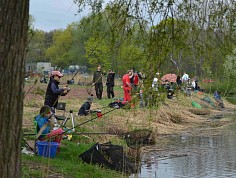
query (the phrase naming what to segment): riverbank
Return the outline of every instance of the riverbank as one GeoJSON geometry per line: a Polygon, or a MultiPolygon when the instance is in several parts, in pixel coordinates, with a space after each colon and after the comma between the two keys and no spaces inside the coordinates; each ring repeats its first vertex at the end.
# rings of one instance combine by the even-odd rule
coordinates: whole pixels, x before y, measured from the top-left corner
{"type": "MultiPolygon", "coordinates": [[[[76,128],[77,131],[82,132],[93,132],[97,133],[101,132],[116,133],[116,134],[129,132],[138,129],[149,129],[153,131],[154,138],[157,142],[160,136],[165,135],[179,134],[182,133],[195,135],[202,134],[219,134],[222,127],[230,123],[231,121],[223,118],[216,121],[209,119],[211,117],[233,113],[236,109],[236,105],[231,104],[224,99],[225,109],[221,111],[218,107],[214,107],[201,99],[207,94],[193,93],[191,97],[187,97],[180,93],[175,98],[170,100],[168,99],[157,108],[138,108],[138,102],[135,108],[127,109],[117,109],[109,113],[104,114],[102,118],[95,118],[94,120],[76,128]],[[192,106],[192,101],[200,104],[202,108],[201,109],[197,109],[192,106]]],[[[62,147],[60,155],[49,164],[43,159],[37,157],[31,158],[28,156],[23,156],[23,166],[26,174],[32,175],[30,172],[38,171],[37,174],[42,175],[39,170],[31,169],[32,165],[38,167],[42,167],[48,170],[54,169],[53,173],[62,177],[65,177],[73,175],[78,175],[81,177],[87,177],[95,174],[99,177],[120,177],[120,175],[112,171],[108,171],[99,167],[85,164],[77,156],[87,149],[93,144],[97,142],[104,143],[110,141],[114,144],[122,145],[125,149],[127,146],[123,139],[114,135],[94,134],[82,134],[80,135],[73,135],[71,142],[66,140],[62,142],[62,147]],[[78,174],[78,169],[86,170],[78,174]],[[63,167],[64,162],[69,166],[63,167]],[[63,168],[63,172],[59,171],[63,168]]],[[[38,113],[40,108],[43,104],[44,93],[46,86],[42,84],[27,95],[24,101],[23,130],[27,132],[34,127],[32,121],[34,116],[38,113]]],[[[81,118],[76,115],[80,106],[83,104],[86,99],[87,94],[85,86],[78,89],[77,85],[72,87],[69,95],[65,97],[61,97],[59,101],[66,103],[66,113],[70,110],[74,111],[74,116],[76,124],[77,125],[97,116],[95,115],[89,116],[81,118]]],[[[114,100],[106,99],[100,100],[94,99],[91,110],[101,109],[103,114],[112,110],[107,105],[114,100]]],[[[115,91],[118,98],[123,96],[122,90],[117,87],[115,91]]],[[[212,96],[208,95],[210,99],[214,102],[212,96]]],[[[69,120],[68,127],[72,127],[69,120]]]]}
{"type": "MultiPolygon", "coordinates": [[[[199,92],[197,93],[192,93],[191,97],[186,97],[184,94],[180,93],[173,99],[166,99],[165,102],[160,104],[158,108],[139,108],[139,103],[136,103],[136,107],[129,109],[121,109],[115,110],[110,113],[104,115],[102,119],[95,119],[91,122],[79,127],[78,130],[82,130],[88,132],[102,132],[123,133],[138,129],[149,129],[153,131],[154,135],[175,134],[196,128],[203,127],[207,124],[215,128],[218,128],[228,123],[229,121],[223,119],[217,120],[221,123],[216,125],[216,124],[207,119],[216,115],[222,115],[234,112],[236,110],[236,106],[223,99],[225,107],[226,108],[222,110],[216,106],[216,103],[211,95],[199,92]],[[201,109],[194,108],[192,104],[194,102],[201,105],[201,109]],[[206,96],[213,102],[210,104],[202,100],[206,96]]],[[[24,102],[23,129],[33,127],[32,119],[38,112],[43,103],[44,94],[39,94],[46,90],[46,85],[41,84],[29,94],[25,98],[24,102]]],[[[68,96],[60,98],[60,102],[66,102],[67,113],[70,110],[74,111],[74,116],[76,124],[77,124],[97,116],[93,115],[90,117],[78,117],[77,114],[79,108],[84,102],[88,95],[85,87],[78,89],[78,86],[72,86],[71,90],[68,96]]],[[[104,98],[106,99],[100,100],[94,99],[91,109],[94,110],[101,109],[103,114],[112,110],[107,105],[114,100],[104,98]]],[[[97,134],[92,137],[98,141],[107,141],[112,140],[114,136],[97,134]]],[[[122,97],[123,95],[122,90],[118,86],[115,90],[117,98],[122,97]]]]}

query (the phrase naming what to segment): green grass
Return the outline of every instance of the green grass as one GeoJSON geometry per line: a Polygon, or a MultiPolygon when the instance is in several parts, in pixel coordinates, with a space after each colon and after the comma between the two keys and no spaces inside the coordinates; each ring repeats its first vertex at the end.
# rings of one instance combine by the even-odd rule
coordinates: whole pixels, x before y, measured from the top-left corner
{"type": "Polygon", "coordinates": [[[120,173],[107,169],[101,167],[97,165],[93,165],[84,163],[79,157],[79,155],[90,148],[94,143],[86,144],[78,144],[75,142],[63,140],[63,145],[59,148],[61,148],[60,152],[54,159],[39,157],[41,156],[34,156],[22,155],[22,178],[35,177],[49,177],[53,175],[56,177],[62,177],[85,178],[92,177],[96,178],[103,177],[109,178],[118,177],[127,177],[120,173]]]}

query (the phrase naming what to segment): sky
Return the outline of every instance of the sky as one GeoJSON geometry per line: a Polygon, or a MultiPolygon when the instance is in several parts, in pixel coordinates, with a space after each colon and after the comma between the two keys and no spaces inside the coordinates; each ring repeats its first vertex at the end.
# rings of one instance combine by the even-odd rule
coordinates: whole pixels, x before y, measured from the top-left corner
{"type": "Polygon", "coordinates": [[[80,14],[77,14],[77,9],[78,9],[77,5],[73,3],[73,0],[30,0],[30,15],[31,15],[35,18],[34,24],[34,28],[46,31],[50,31],[56,29],[64,29],[66,28],[68,24],[78,21],[84,16],[89,13],[84,12],[80,14]]]}

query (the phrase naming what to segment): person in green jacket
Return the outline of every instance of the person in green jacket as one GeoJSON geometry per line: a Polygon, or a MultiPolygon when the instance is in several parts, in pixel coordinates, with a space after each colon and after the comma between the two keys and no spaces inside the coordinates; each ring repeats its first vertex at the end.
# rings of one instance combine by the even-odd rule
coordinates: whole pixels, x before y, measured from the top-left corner
{"type": "Polygon", "coordinates": [[[97,69],[98,70],[94,72],[93,79],[93,85],[95,86],[96,96],[99,100],[102,98],[103,89],[103,85],[102,78],[104,74],[105,76],[105,72],[102,72],[101,69],[101,65],[98,65],[97,69]]]}

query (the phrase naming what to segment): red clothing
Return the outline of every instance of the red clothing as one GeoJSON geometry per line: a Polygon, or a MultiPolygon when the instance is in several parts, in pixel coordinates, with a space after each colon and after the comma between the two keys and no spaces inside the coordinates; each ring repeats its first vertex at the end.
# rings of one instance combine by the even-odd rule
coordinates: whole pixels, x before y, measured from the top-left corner
{"type": "Polygon", "coordinates": [[[131,86],[130,79],[128,74],[125,74],[122,79],[123,84],[124,96],[124,101],[129,101],[127,102],[131,101],[131,86]]]}
{"type": "Polygon", "coordinates": [[[53,137],[53,141],[59,143],[59,146],[62,139],[62,135],[63,137],[62,133],[65,131],[61,128],[57,128],[59,129],[54,130],[49,133],[44,137],[38,140],[42,141],[50,139],[52,137],[53,137]]]}
{"type": "Polygon", "coordinates": [[[123,85],[123,87],[130,87],[131,85],[130,79],[128,74],[125,74],[122,79],[123,85]],[[128,82],[128,86],[127,84],[128,82]]]}
{"type": "Polygon", "coordinates": [[[138,73],[137,75],[135,72],[134,77],[134,85],[138,85],[139,81],[138,73]]]}

